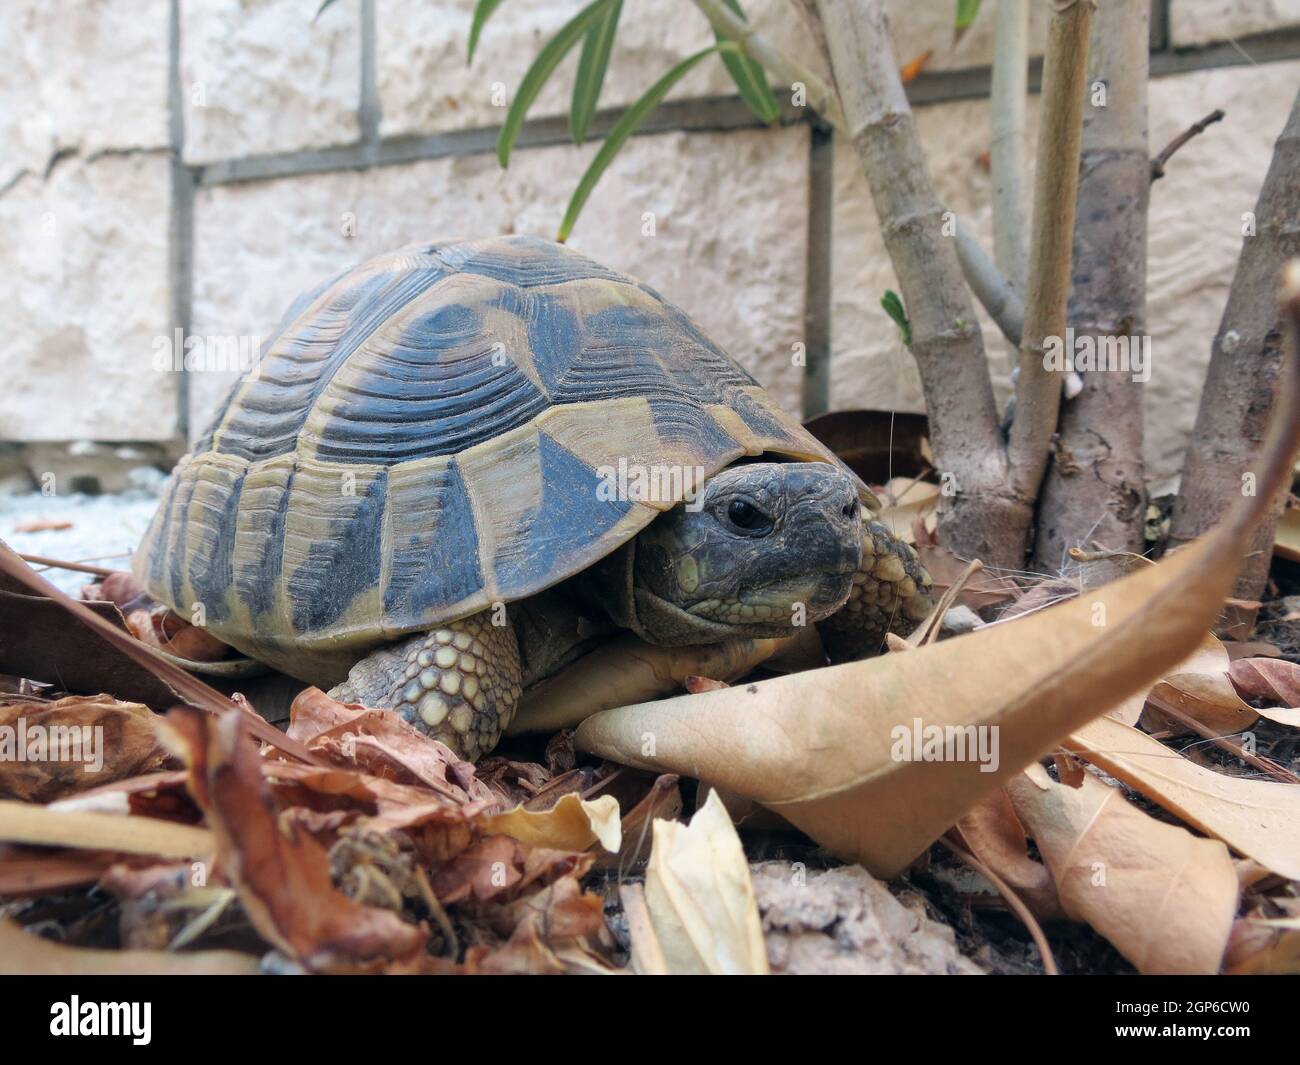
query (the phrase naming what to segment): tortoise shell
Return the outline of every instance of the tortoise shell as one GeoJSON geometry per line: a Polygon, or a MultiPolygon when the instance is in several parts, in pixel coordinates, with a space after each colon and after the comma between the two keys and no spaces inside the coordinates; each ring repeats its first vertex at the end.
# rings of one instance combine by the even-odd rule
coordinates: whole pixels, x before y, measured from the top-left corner
{"type": "MultiPolygon", "coordinates": [[[[767,453],[802,461],[839,462],[684,314],[649,287],[541,238],[513,236],[465,242],[419,244],[366,261],[305,295],[291,307],[253,373],[237,382],[212,424],[178,466],[135,560],[136,572],[151,594],[188,618],[199,603],[211,632],[247,653],[315,682],[320,670],[293,664],[348,650],[353,656],[376,644],[536,593],[595,564],[681,499],[617,499],[599,488],[612,469],[689,468],[710,476],[739,458],[767,453]]],[[[863,484],[864,503],[879,506],[863,484]]]]}

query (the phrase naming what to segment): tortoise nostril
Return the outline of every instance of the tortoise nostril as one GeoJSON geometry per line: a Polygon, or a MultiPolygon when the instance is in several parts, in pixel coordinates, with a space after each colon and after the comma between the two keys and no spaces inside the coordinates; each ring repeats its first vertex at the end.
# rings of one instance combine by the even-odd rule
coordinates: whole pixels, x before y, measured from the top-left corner
{"type": "Polygon", "coordinates": [[[858,505],[856,501],[852,501],[846,504],[845,504],[841,511],[844,517],[851,519],[857,515],[858,511],[858,505]]]}

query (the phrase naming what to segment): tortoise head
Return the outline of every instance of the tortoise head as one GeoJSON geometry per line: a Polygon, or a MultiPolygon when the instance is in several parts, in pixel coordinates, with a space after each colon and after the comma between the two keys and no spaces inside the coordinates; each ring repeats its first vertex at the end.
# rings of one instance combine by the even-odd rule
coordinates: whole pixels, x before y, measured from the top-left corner
{"type": "Polygon", "coordinates": [[[682,504],[656,519],[637,539],[632,581],[639,619],[647,637],[662,644],[702,643],[734,636],[783,636],[830,615],[845,603],[862,556],[863,525],[856,485],[848,475],[830,464],[757,462],[728,467],[707,481],[692,504],[682,504]]]}

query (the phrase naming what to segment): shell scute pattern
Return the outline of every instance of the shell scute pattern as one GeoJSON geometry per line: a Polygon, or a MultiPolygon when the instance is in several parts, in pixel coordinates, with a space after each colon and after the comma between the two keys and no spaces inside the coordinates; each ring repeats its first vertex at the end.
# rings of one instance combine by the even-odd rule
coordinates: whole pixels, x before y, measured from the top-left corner
{"type": "Polygon", "coordinates": [[[615,500],[598,491],[603,467],[626,463],[699,467],[707,477],[742,455],[772,452],[803,460],[836,461],[685,316],[648,288],[557,245],[532,238],[510,237],[460,243],[423,244],[365,262],[297,301],[255,373],[238,384],[197,451],[182,462],[137,557],[137,571],[152,592],[179,610],[202,598],[214,633],[248,653],[282,661],[299,651],[361,649],[541,591],[613,552],[676,500],[615,500]]]}

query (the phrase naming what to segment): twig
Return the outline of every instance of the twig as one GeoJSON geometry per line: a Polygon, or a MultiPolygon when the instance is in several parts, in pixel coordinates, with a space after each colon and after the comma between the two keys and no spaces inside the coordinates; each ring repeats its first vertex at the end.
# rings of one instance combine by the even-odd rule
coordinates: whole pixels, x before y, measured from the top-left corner
{"type": "Polygon", "coordinates": [[[1173,155],[1184,145],[1211,125],[1222,120],[1226,113],[1220,109],[1216,109],[1173,139],[1151,162],[1151,181],[1153,182],[1164,176],[1165,166],[1173,155]]]}
{"type": "Polygon", "coordinates": [[[1006,276],[1002,274],[976,239],[958,222],[956,233],[956,248],[963,273],[975,296],[988,312],[1003,335],[1014,347],[1019,348],[1023,334],[1024,316],[1023,302],[1006,276]]]}
{"type": "Polygon", "coordinates": [[[808,104],[836,128],[844,129],[844,118],[836,92],[817,75],[775,47],[746,21],[729,8],[722,0],[695,0],[696,5],[720,35],[740,45],[748,55],[762,66],[779,81],[790,86],[801,83],[806,88],[808,104]]]}
{"type": "Polygon", "coordinates": [[[1061,395],[1061,377],[1044,366],[1045,337],[1064,337],[1071,277],[1072,240],[1077,191],[1089,34],[1094,6],[1093,0],[1056,0],[1045,59],[1032,231],[1024,332],[1020,348],[1016,419],[1012,424],[1008,449],[1013,485],[1023,499],[1032,500],[1037,496],[1049,459],[1049,443],[1057,427],[1061,395]]]}
{"type": "Polygon", "coordinates": [[[1028,63],[1027,50],[1028,0],[998,0],[994,58],[991,89],[991,130],[990,157],[993,191],[994,254],[996,263],[1015,293],[1025,293],[1027,272],[1023,180],[1028,63]]]}
{"type": "Polygon", "coordinates": [[[1300,784],[1300,777],[1273,761],[1249,752],[1239,743],[1233,741],[1230,736],[1218,734],[1191,716],[1181,711],[1159,696],[1153,695],[1148,697],[1151,704],[1168,716],[1173,718],[1192,731],[1271,777],[1289,783],[1300,784]]]}
{"type": "Polygon", "coordinates": [[[1059,975],[1058,969],[1042,928],[1026,905],[1003,879],[977,858],[945,837],[941,837],[938,841],[960,860],[990,881],[1027,928],[1042,958],[1045,975],[1059,975]]]}
{"type": "Polygon", "coordinates": [[[60,560],[37,555],[25,554],[18,554],[21,559],[31,564],[91,574],[106,577],[118,571],[82,563],[60,560]]]}

